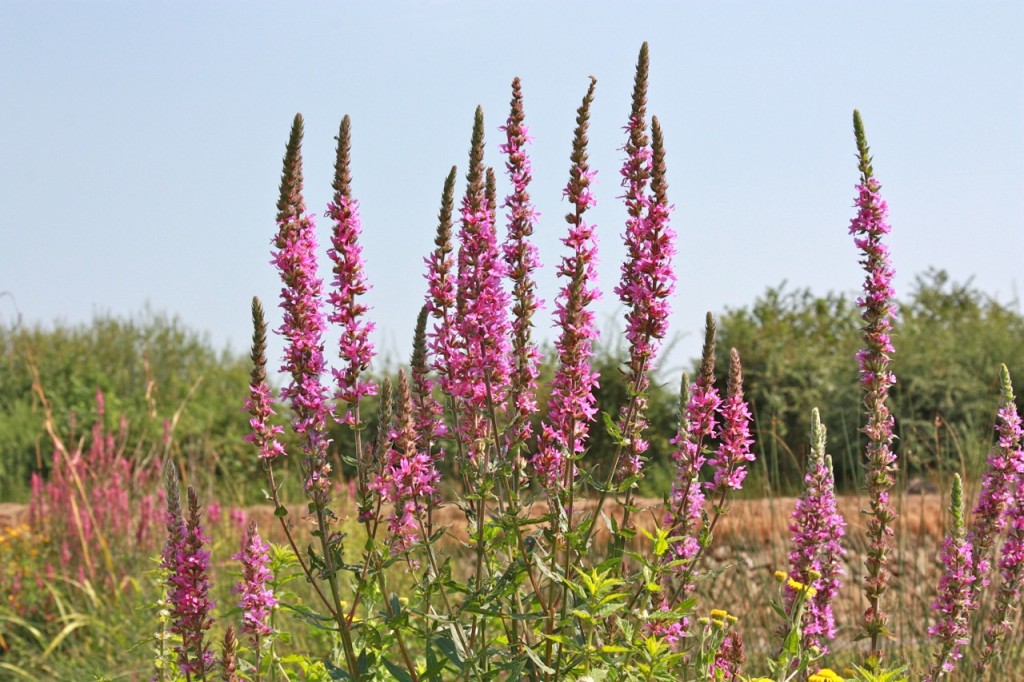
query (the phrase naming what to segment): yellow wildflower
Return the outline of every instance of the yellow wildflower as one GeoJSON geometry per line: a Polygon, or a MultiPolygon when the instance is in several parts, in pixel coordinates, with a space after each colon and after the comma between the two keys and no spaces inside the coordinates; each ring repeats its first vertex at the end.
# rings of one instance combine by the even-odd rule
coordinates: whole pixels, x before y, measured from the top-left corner
{"type": "Polygon", "coordinates": [[[838,675],[835,671],[829,668],[824,668],[809,677],[808,682],[843,682],[843,678],[838,675]]]}
{"type": "Polygon", "coordinates": [[[812,597],[816,594],[817,590],[814,588],[799,582],[791,578],[788,581],[788,586],[798,592],[805,593],[808,597],[812,597]]]}

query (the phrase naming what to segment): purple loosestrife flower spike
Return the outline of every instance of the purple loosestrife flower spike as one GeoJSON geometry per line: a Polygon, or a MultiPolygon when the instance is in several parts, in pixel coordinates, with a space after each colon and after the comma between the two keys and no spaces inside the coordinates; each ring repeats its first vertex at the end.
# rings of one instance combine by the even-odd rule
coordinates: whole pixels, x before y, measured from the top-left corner
{"type": "Polygon", "coordinates": [[[170,631],[181,639],[175,650],[179,670],[189,679],[204,679],[214,668],[214,654],[205,638],[206,632],[214,623],[210,614],[214,605],[209,596],[209,565],[210,553],[202,547],[207,541],[200,520],[200,506],[195,491],[188,487],[188,514],[182,519],[177,475],[172,464],[168,463],[166,479],[168,498],[168,540],[163,553],[162,567],[167,571],[167,599],[170,609],[170,631]]]}
{"type": "Polygon", "coordinates": [[[719,429],[716,417],[722,401],[714,384],[716,329],[714,318],[710,312],[706,316],[705,336],[699,377],[691,389],[686,387],[688,379],[684,375],[681,393],[681,412],[678,433],[670,442],[676,447],[671,457],[676,461],[676,477],[671,493],[671,515],[666,521],[672,528],[671,535],[682,539],[673,546],[668,559],[685,561],[678,570],[690,578],[680,591],[683,599],[696,589],[692,579],[696,574],[693,561],[700,552],[699,536],[703,527],[705,497],[699,474],[706,461],[706,444],[718,436],[719,429]]]}
{"type": "MultiPolygon", "coordinates": [[[[332,285],[333,289],[327,298],[332,310],[327,320],[341,327],[340,355],[345,367],[333,371],[337,384],[336,399],[353,406],[363,397],[377,394],[374,381],[361,379],[361,375],[368,369],[375,352],[369,337],[374,328],[373,322],[363,319],[370,308],[359,300],[369,291],[359,238],[361,231],[358,201],[352,196],[350,167],[351,163],[350,118],[346,114],[340,125],[337,145],[333,200],[327,206],[327,216],[333,220],[334,227],[328,255],[334,264],[332,285]]],[[[350,424],[355,422],[355,414],[348,410],[341,421],[350,424]]]]}
{"type": "Polygon", "coordinates": [[[583,217],[586,211],[597,202],[590,189],[595,173],[589,166],[587,151],[590,106],[593,100],[597,80],[592,77],[589,88],[579,108],[571,158],[570,179],[564,192],[574,209],[565,216],[570,230],[562,241],[572,252],[562,258],[557,274],[565,281],[557,300],[555,314],[559,337],[555,344],[559,363],[551,385],[548,416],[539,436],[538,451],[531,460],[540,481],[551,492],[565,489],[575,478],[575,458],[584,451],[590,424],[597,411],[594,391],[598,384],[599,373],[590,365],[593,355],[592,344],[597,335],[591,303],[600,298],[600,292],[596,285],[597,241],[595,226],[586,222],[583,217]]]}
{"type": "Polygon", "coordinates": [[[880,184],[874,176],[871,158],[859,112],[854,111],[854,124],[861,175],[856,202],[857,214],[851,221],[849,230],[862,254],[861,264],[867,271],[862,295],[857,302],[862,311],[864,347],[857,353],[867,421],[863,431],[866,436],[867,483],[870,511],[867,527],[868,549],[866,559],[865,595],[869,604],[862,621],[864,632],[870,637],[872,653],[881,656],[880,640],[887,632],[888,617],[881,604],[881,597],[887,590],[892,577],[888,567],[896,515],[888,495],[895,482],[896,456],[891,448],[894,422],[886,403],[891,385],[896,381],[890,367],[890,358],[894,350],[889,335],[894,317],[894,292],[891,283],[894,274],[887,247],[881,239],[891,231],[887,221],[887,205],[880,195],[880,184]]]}
{"type": "Polygon", "coordinates": [[[260,537],[255,520],[250,520],[242,544],[241,551],[233,555],[232,559],[240,562],[242,567],[242,578],[232,591],[240,596],[239,605],[242,611],[242,631],[251,638],[254,650],[259,650],[261,638],[271,634],[272,630],[268,623],[269,616],[277,601],[270,584],[273,577],[268,567],[270,546],[260,537]]]}
{"type": "Polygon", "coordinates": [[[284,311],[283,323],[278,332],[286,339],[285,361],[281,369],[291,375],[291,381],[281,392],[281,397],[290,401],[294,430],[304,437],[306,490],[316,506],[322,509],[329,503],[330,469],[326,456],[327,444],[326,425],[330,412],[326,388],[320,381],[325,368],[322,337],[326,326],[320,300],[322,283],[317,275],[315,227],[312,215],[306,214],[302,193],[302,172],[301,145],[303,126],[301,115],[296,115],[285,154],[277,219],[279,229],[274,241],[276,250],[272,261],[281,274],[284,285],[281,291],[281,307],[284,311]]]}
{"type": "Polygon", "coordinates": [[[720,496],[723,500],[729,491],[740,490],[747,473],[746,462],[754,461],[755,457],[751,450],[752,440],[750,429],[751,414],[748,405],[743,397],[742,372],[738,351],[734,347],[730,352],[730,363],[729,384],[727,397],[720,409],[723,422],[719,446],[708,462],[715,470],[713,480],[705,484],[709,491],[720,496]]]}
{"type": "Polygon", "coordinates": [[[648,141],[646,117],[646,96],[648,73],[648,45],[644,42],[638,60],[630,118],[626,129],[628,136],[624,149],[627,157],[621,170],[624,198],[628,216],[624,235],[627,257],[621,268],[621,280],[615,291],[626,308],[626,336],[629,343],[628,380],[633,398],[620,414],[619,428],[629,443],[620,473],[626,477],[640,474],[647,443],[642,434],[646,426],[647,388],[661,340],[666,334],[670,309],[668,298],[674,290],[675,276],[670,265],[674,252],[674,234],[667,222],[671,208],[668,202],[663,137],[657,118],[653,118],[650,145],[648,141]],[[648,182],[651,186],[651,196],[647,192],[648,182]]]}
{"type": "MultiPolygon", "coordinates": [[[[802,496],[796,502],[790,526],[792,537],[789,557],[790,575],[796,581],[814,588],[815,592],[806,602],[803,618],[803,642],[805,647],[817,647],[824,653],[828,653],[828,642],[835,638],[836,628],[832,604],[841,586],[842,562],[845,552],[841,544],[845,533],[846,523],[837,508],[832,460],[826,453],[826,431],[816,407],[812,412],[811,451],[804,480],[805,486],[802,496]]],[[[787,584],[784,592],[787,612],[790,612],[797,595],[796,590],[787,584]]]]}
{"type": "Polygon", "coordinates": [[[997,447],[999,452],[995,457],[1003,461],[1013,462],[1012,468],[1018,472],[1013,478],[1006,508],[1006,540],[1003,545],[999,565],[1002,580],[998,590],[989,626],[986,630],[977,671],[980,678],[992,659],[1001,652],[1003,643],[1012,630],[1021,599],[1021,591],[1024,584],[1024,476],[1019,472],[1024,456],[1024,432],[1022,428],[1022,420],[1017,410],[1010,376],[1006,366],[1001,365],[1002,400],[997,415],[997,447]]]}
{"type": "Polygon", "coordinates": [[[180,483],[177,471],[172,460],[168,459],[164,466],[164,473],[166,516],[166,524],[168,535],[163,555],[164,562],[171,562],[176,555],[182,548],[185,536],[185,526],[180,497],[180,483]]]}
{"type": "MultiPolygon", "coordinates": [[[[692,396],[688,383],[690,378],[684,372],[681,383],[679,424],[676,435],[669,441],[674,447],[672,457],[676,465],[676,474],[670,495],[670,506],[665,517],[665,524],[672,530],[668,535],[681,538],[665,556],[666,561],[691,561],[699,551],[698,535],[703,519],[702,512],[705,499],[700,481],[700,470],[704,462],[704,458],[693,436],[689,412],[692,396]]],[[[685,570],[686,564],[680,566],[678,570],[685,570]]]]}
{"type": "Polygon", "coordinates": [[[740,679],[746,656],[742,637],[738,630],[731,629],[725,636],[715,656],[710,672],[712,679],[721,679],[726,682],[740,679]]]}
{"type": "Polygon", "coordinates": [[[392,547],[398,551],[407,551],[416,540],[427,504],[436,491],[436,486],[440,478],[433,459],[418,446],[413,404],[405,371],[400,370],[398,381],[398,403],[394,427],[389,438],[391,445],[385,454],[382,469],[372,484],[373,488],[379,492],[383,500],[394,507],[388,524],[392,547]]]}
{"type": "Polygon", "coordinates": [[[283,431],[282,427],[270,424],[270,419],[275,413],[271,405],[271,392],[266,379],[266,338],[267,328],[262,304],[256,296],[252,301],[253,336],[251,352],[253,367],[250,374],[249,397],[246,403],[246,408],[251,416],[249,422],[253,432],[245,436],[245,440],[259,447],[259,458],[269,463],[279,456],[287,454],[276,437],[283,431]]]}
{"type": "Polygon", "coordinates": [[[716,324],[713,316],[709,311],[706,315],[705,334],[700,373],[693,389],[687,411],[693,437],[697,446],[697,452],[702,454],[709,441],[717,438],[721,427],[718,420],[718,413],[723,402],[715,385],[715,362],[716,324]]]}
{"type": "Polygon", "coordinates": [[[1003,364],[1001,372],[1002,403],[997,414],[997,431],[999,435],[997,445],[988,458],[988,467],[982,479],[982,484],[977,503],[973,511],[967,539],[973,550],[973,572],[977,579],[973,584],[975,602],[979,602],[978,595],[989,583],[990,555],[997,537],[1006,528],[1007,522],[1005,511],[1014,501],[1013,487],[1017,479],[1024,471],[1024,457],[1019,448],[1013,445],[1015,433],[1019,436],[1019,426],[1020,420],[1017,416],[1008,371],[1003,364]],[[1013,424],[1016,417],[1016,430],[1013,424]]]}
{"type": "Polygon", "coordinates": [[[493,209],[489,204],[486,173],[483,163],[484,125],[482,108],[478,107],[475,114],[466,192],[462,202],[459,241],[455,330],[458,353],[453,356],[455,378],[453,389],[463,408],[460,416],[460,438],[470,446],[467,454],[471,462],[477,464],[485,449],[491,424],[490,409],[503,404],[507,396],[510,374],[508,341],[510,329],[507,313],[509,297],[502,284],[507,270],[498,248],[493,209]]]}
{"type": "Polygon", "coordinates": [[[454,334],[455,307],[456,303],[452,238],[452,222],[454,199],[454,191],[457,169],[453,166],[445,180],[438,220],[434,251],[425,261],[427,268],[426,276],[428,287],[426,307],[433,322],[432,330],[428,335],[428,350],[431,357],[430,366],[438,375],[442,393],[449,396],[455,396],[455,380],[454,365],[457,352],[454,334]]]}
{"type": "Polygon", "coordinates": [[[511,84],[513,91],[507,123],[501,129],[506,135],[506,143],[499,148],[507,156],[506,169],[512,183],[513,192],[505,198],[503,206],[508,209],[507,217],[508,225],[506,241],[503,246],[503,254],[513,286],[512,354],[513,358],[508,411],[511,424],[511,441],[522,442],[531,436],[530,416],[537,410],[536,398],[540,353],[532,338],[533,316],[541,304],[536,295],[534,273],[540,265],[537,249],[530,241],[538,215],[527,190],[532,178],[531,164],[525,148],[531,140],[525,121],[520,79],[516,77],[511,84]]]}
{"type": "Polygon", "coordinates": [[[222,650],[221,657],[218,666],[220,670],[220,678],[222,682],[240,682],[241,678],[238,676],[237,667],[237,643],[233,626],[228,626],[223,637],[222,650]]]}
{"type": "MultiPolygon", "coordinates": [[[[410,362],[411,384],[411,391],[414,404],[416,430],[420,445],[429,453],[432,445],[447,434],[442,407],[433,395],[434,381],[428,370],[426,326],[430,306],[424,305],[418,314],[414,337],[413,349],[410,362]]],[[[443,459],[443,452],[438,456],[443,459]]]]}
{"type": "Polygon", "coordinates": [[[969,614],[974,605],[972,600],[974,576],[972,572],[972,547],[967,540],[964,520],[963,491],[960,476],[956,474],[953,482],[950,505],[951,522],[949,533],[944,542],[941,554],[946,571],[940,582],[938,597],[931,608],[939,613],[939,621],[928,629],[929,635],[937,639],[940,648],[925,680],[931,682],[954,670],[955,662],[962,657],[961,647],[970,642],[969,614]]]}

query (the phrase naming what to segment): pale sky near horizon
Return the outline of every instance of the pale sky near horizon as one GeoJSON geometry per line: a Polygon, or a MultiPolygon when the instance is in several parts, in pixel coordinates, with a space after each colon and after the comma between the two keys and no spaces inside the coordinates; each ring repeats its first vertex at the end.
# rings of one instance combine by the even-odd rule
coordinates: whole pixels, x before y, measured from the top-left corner
{"type": "MultiPolygon", "coordinates": [[[[863,278],[848,227],[857,176],[851,113],[860,108],[889,210],[897,293],[907,293],[916,274],[936,266],[1005,302],[1020,298],[1024,252],[1024,2],[474,2],[450,0],[391,2],[53,2],[0,0],[0,230],[0,324],[82,322],[97,314],[134,315],[148,308],[176,316],[223,348],[248,349],[250,296],[260,295],[277,326],[278,279],[269,261],[281,160],[292,116],[301,111],[307,124],[304,151],[307,203],[320,217],[330,196],[335,135],[342,115],[353,116],[353,188],[361,205],[372,311],[381,353],[405,360],[424,291],[423,258],[430,251],[443,179],[452,163],[464,172],[474,107],[481,103],[487,120],[487,163],[504,168],[498,148],[513,76],[522,76],[534,171],[531,192],[542,215],[536,237],[544,267],[539,293],[549,304],[536,320],[540,335],[549,339],[566,204],[562,201],[575,113],[591,74],[598,78],[590,138],[599,205],[592,215],[600,236],[603,329],[621,330],[621,312],[615,299],[624,216],[617,179],[634,66],[641,42],[651,43],[650,107],[665,129],[679,277],[671,329],[679,341],[665,365],[676,370],[698,352],[704,312],[748,305],[769,286],[810,287],[817,293],[857,291],[863,278]]],[[[328,220],[318,221],[321,246],[328,240],[328,220]]],[[[499,172],[499,193],[509,185],[499,172]]]]}

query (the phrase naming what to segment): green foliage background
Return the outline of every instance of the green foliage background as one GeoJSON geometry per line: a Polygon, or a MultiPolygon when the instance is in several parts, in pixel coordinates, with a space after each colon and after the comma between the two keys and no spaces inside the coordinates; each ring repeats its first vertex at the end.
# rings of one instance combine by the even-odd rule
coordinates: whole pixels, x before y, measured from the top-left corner
{"type": "MultiPolygon", "coordinates": [[[[999,393],[999,365],[1005,363],[1016,380],[1018,401],[1024,388],[1024,319],[1017,304],[1003,304],[968,284],[953,283],[945,271],[931,270],[917,277],[908,295],[901,298],[893,336],[895,350],[892,366],[898,381],[891,391],[890,408],[896,420],[898,439],[895,446],[907,477],[965,470],[973,479],[980,471],[994,436],[993,428],[999,393]]],[[[859,484],[860,463],[861,394],[855,355],[861,343],[859,312],[852,297],[832,295],[816,296],[807,290],[788,291],[782,286],[770,289],[750,306],[728,310],[719,321],[718,367],[720,375],[730,347],[737,347],[742,355],[746,390],[757,420],[757,442],[766,459],[774,490],[796,490],[807,451],[811,408],[818,407],[829,432],[829,449],[834,455],[838,485],[848,488],[859,484]]]]}
{"type": "Polygon", "coordinates": [[[242,440],[248,427],[244,404],[248,382],[247,358],[214,349],[207,338],[186,328],[179,319],[149,312],[129,320],[99,315],[90,324],[0,328],[0,481],[1,499],[24,499],[27,494],[25,484],[32,470],[48,471],[53,449],[44,427],[44,413],[39,396],[33,389],[32,365],[39,369],[39,381],[53,411],[55,428],[69,445],[86,435],[96,415],[96,391],[104,393],[107,427],[116,431],[122,416],[126,423],[125,437],[131,450],[142,453],[164,448],[165,426],[174,428],[169,446],[175,456],[195,463],[189,470],[210,474],[210,480],[226,472],[238,473],[250,461],[248,444],[242,440]]]}

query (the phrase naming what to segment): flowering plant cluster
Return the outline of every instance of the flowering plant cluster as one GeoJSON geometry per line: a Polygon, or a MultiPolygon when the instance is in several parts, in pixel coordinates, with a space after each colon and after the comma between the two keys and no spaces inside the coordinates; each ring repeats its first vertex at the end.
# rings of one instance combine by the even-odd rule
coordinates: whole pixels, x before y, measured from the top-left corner
{"type": "MultiPolygon", "coordinates": [[[[358,202],[352,190],[351,121],[345,116],[338,136],[329,251],[333,276],[326,288],[318,273],[316,227],[303,199],[302,116],[296,116],[285,152],[272,260],[280,275],[285,384],[277,408],[266,378],[266,322],[261,302],[253,300],[253,369],[247,406],[255,451],[266,476],[266,489],[296,567],[310,586],[314,607],[274,592],[268,546],[250,524],[240,552],[241,643],[229,627],[217,662],[206,638],[213,621],[207,573],[210,557],[194,490],[183,512],[173,466],[167,475],[168,539],[163,556],[174,658],[185,680],[275,676],[299,659],[275,656],[276,612],[286,606],[327,635],[333,647],[316,664],[331,679],[378,680],[841,680],[822,658],[833,654],[838,625],[833,603],[843,585],[846,523],[840,515],[824,427],[816,410],[802,494],[792,514],[789,568],[777,572],[780,627],[771,656],[750,656],[741,616],[697,603],[696,583],[710,574],[705,563],[716,529],[745,483],[755,456],[740,353],[731,348],[723,391],[715,375],[716,322],[709,312],[699,377],[683,377],[673,456],[676,470],[670,495],[654,532],[637,528],[635,496],[648,451],[648,394],[667,326],[676,280],[664,137],[657,117],[647,118],[648,49],[645,43],[638,59],[621,172],[626,221],[622,235],[626,256],[615,292],[625,309],[627,403],[617,415],[599,414],[595,396],[599,375],[595,365],[598,228],[587,215],[598,200],[587,146],[597,80],[592,78],[578,110],[564,197],[569,206],[552,315],[557,332],[554,376],[542,386],[533,322],[543,306],[536,293],[537,248],[529,241],[540,218],[528,193],[532,177],[522,83],[515,78],[502,151],[511,190],[503,200],[505,230],[499,228],[497,176],[485,157],[483,110],[476,109],[461,203],[455,216],[456,168],[446,178],[408,370],[379,385],[369,377],[373,354],[358,202]],[[300,515],[281,498],[281,466],[295,454],[271,417],[286,411],[297,444],[307,506],[300,515]],[[349,543],[337,507],[341,465],[349,465],[360,538],[349,543]],[[594,428],[605,428],[616,448],[609,468],[588,461],[588,444],[594,428]],[[329,369],[324,339],[330,323],[340,328],[339,368],[329,369]],[[362,405],[373,396],[379,400],[374,434],[364,422],[362,405]],[[438,522],[446,506],[464,517],[463,532],[438,522]],[[345,436],[332,444],[327,431],[333,419],[345,436]]],[[[889,498],[896,466],[893,419],[886,406],[892,373],[893,270],[883,238],[890,230],[859,115],[854,113],[861,174],[851,228],[867,274],[861,300],[865,347],[856,357],[864,392],[868,518],[864,589],[868,607],[860,625],[869,646],[848,674],[862,680],[901,679],[904,668],[883,658],[894,514],[889,498]]],[[[965,519],[959,477],[954,488],[950,534],[941,553],[947,569],[935,606],[936,659],[929,680],[953,670],[1000,544],[997,620],[985,635],[983,666],[998,656],[1020,599],[1024,540],[1021,426],[1005,370],[998,442],[972,521],[965,519]]]]}

